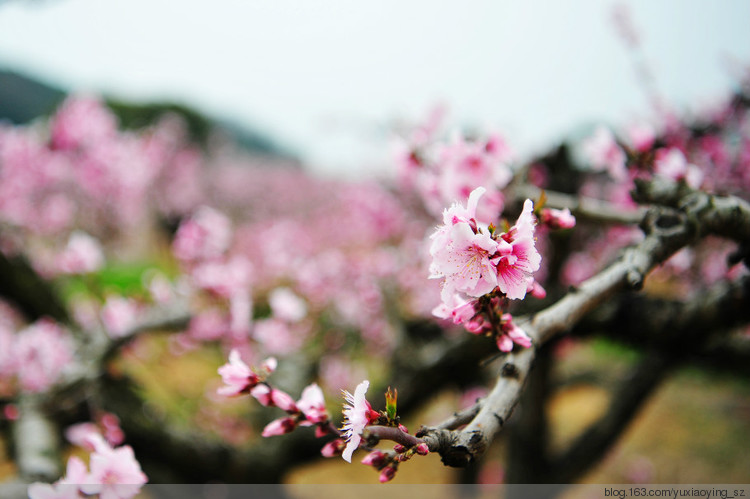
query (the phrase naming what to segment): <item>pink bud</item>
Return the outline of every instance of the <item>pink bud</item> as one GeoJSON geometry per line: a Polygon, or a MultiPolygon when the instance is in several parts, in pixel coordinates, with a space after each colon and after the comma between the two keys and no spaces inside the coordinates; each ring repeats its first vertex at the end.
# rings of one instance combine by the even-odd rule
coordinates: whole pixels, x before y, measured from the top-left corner
{"type": "Polygon", "coordinates": [[[325,457],[335,457],[341,455],[345,447],[346,443],[343,439],[336,439],[332,441],[325,444],[321,450],[321,454],[325,457]]]}
{"type": "Polygon", "coordinates": [[[399,424],[398,426],[399,430],[403,432],[408,434],[409,432],[407,428],[403,424],[399,424]]]}
{"type": "Polygon", "coordinates": [[[376,450],[367,455],[361,462],[363,464],[375,467],[376,468],[380,468],[385,462],[385,454],[380,451],[376,450]]]}
{"type": "Polygon", "coordinates": [[[499,350],[503,352],[510,352],[513,348],[513,342],[509,336],[505,334],[497,336],[497,345],[499,350]]]}
{"type": "Polygon", "coordinates": [[[396,471],[393,467],[389,466],[386,466],[381,472],[379,476],[379,479],[380,483],[385,483],[393,479],[395,475],[396,471]]]}
{"type": "Polygon", "coordinates": [[[277,359],[273,357],[269,357],[262,362],[261,367],[261,368],[269,374],[275,371],[275,370],[277,366],[277,359]]]}
{"type": "Polygon", "coordinates": [[[577,221],[568,208],[561,210],[549,208],[543,208],[541,215],[541,222],[547,225],[554,229],[568,229],[574,227],[577,221]]]}
{"type": "Polygon", "coordinates": [[[263,429],[262,436],[266,437],[278,435],[282,435],[290,432],[294,430],[296,426],[295,419],[288,417],[277,419],[270,423],[263,429]]]}
{"type": "Polygon", "coordinates": [[[429,453],[429,449],[427,444],[423,442],[423,443],[418,444],[416,447],[416,452],[420,455],[426,455],[429,453]]]}
{"type": "Polygon", "coordinates": [[[264,384],[259,384],[250,390],[250,394],[255,398],[264,406],[268,406],[272,404],[271,393],[271,388],[264,384]]]}
{"type": "Polygon", "coordinates": [[[315,432],[315,437],[318,438],[324,437],[330,433],[330,431],[326,425],[324,425],[318,424],[320,425],[316,425],[315,432]]]}
{"type": "Polygon", "coordinates": [[[546,296],[546,290],[534,279],[527,287],[527,293],[529,293],[533,296],[538,299],[544,299],[546,296]]]}
{"type": "Polygon", "coordinates": [[[406,451],[406,447],[404,445],[400,444],[396,444],[393,448],[398,453],[402,453],[406,451]]]}
{"type": "Polygon", "coordinates": [[[280,390],[276,389],[271,389],[271,400],[274,405],[285,411],[289,413],[295,413],[299,412],[299,411],[294,400],[291,396],[284,392],[280,390]]]}

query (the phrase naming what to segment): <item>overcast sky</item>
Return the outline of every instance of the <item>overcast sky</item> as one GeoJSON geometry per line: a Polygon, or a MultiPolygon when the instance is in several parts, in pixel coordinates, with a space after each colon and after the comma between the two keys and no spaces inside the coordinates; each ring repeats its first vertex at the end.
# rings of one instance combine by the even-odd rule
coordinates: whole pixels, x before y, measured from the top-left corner
{"type": "MultiPolygon", "coordinates": [[[[211,114],[250,124],[278,138],[322,172],[375,168],[385,160],[385,127],[399,118],[416,119],[437,102],[448,104],[455,124],[490,126],[505,132],[518,149],[525,152],[548,143],[580,125],[600,120],[617,125],[648,114],[647,100],[636,81],[631,56],[615,32],[611,18],[613,2],[604,0],[548,1],[489,1],[385,0],[358,2],[350,0],[18,0],[0,3],[0,66],[25,72],[74,90],[101,92],[136,100],[169,99],[192,105],[211,114]]],[[[750,64],[750,1],[643,0],[628,2],[659,91],[679,106],[696,105],[721,96],[732,87],[731,60],[750,64]]]]}

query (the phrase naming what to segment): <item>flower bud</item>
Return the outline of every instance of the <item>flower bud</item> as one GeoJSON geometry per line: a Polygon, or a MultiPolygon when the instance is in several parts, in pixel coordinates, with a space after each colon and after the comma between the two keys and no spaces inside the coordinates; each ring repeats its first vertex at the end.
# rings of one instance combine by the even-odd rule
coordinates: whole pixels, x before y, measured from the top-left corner
{"type": "Polygon", "coordinates": [[[406,447],[404,445],[400,444],[396,444],[393,448],[398,453],[402,453],[406,451],[406,447]]]}
{"type": "Polygon", "coordinates": [[[342,439],[335,439],[325,444],[321,450],[321,454],[325,457],[333,457],[341,455],[347,443],[342,439]]]}
{"type": "Polygon", "coordinates": [[[399,424],[398,426],[399,430],[405,433],[409,433],[407,427],[406,428],[403,424],[399,424]]]}
{"type": "Polygon", "coordinates": [[[415,449],[416,449],[416,452],[420,455],[426,455],[429,453],[429,449],[427,444],[423,442],[423,443],[418,444],[415,449]]]}
{"type": "Polygon", "coordinates": [[[284,392],[280,390],[276,389],[271,389],[271,400],[274,405],[285,411],[289,413],[293,413],[300,412],[294,400],[291,396],[284,392]]]}
{"type": "Polygon", "coordinates": [[[375,468],[379,468],[385,464],[386,457],[384,453],[378,450],[375,450],[367,455],[361,462],[363,464],[375,467],[375,468]]]}
{"type": "Polygon", "coordinates": [[[386,466],[381,472],[379,476],[379,479],[380,483],[385,483],[393,479],[395,475],[396,471],[392,466],[386,466]]]}
{"type": "Polygon", "coordinates": [[[272,404],[271,389],[266,384],[261,384],[256,386],[250,390],[250,394],[260,403],[264,406],[268,406],[272,404]]]}
{"type": "Polygon", "coordinates": [[[265,437],[280,435],[284,434],[289,433],[295,429],[296,423],[294,419],[289,417],[277,419],[270,423],[263,429],[262,436],[265,437]]]}

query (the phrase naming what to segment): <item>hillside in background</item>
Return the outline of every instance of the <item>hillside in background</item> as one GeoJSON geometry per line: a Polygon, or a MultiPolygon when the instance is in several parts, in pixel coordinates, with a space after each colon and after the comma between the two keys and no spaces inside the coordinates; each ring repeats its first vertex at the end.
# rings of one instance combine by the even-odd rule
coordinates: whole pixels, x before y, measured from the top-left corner
{"type": "MultiPolygon", "coordinates": [[[[276,156],[291,159],[295,156],[266,134],[223,120],[212,118],[186,105],[170,102],[137,103],[105,97],[106,103],[118,117],[123,127],[133,129],[145,127],[153,123],[162,115],[166,113],[177,114],[185,120],[192,140],[204,145],[212,133],[216,132],[232,141],[247,152],[276,156]]],[[[40,117],[50,115],[65,98],[68,92],[44,82],[9,70],[0,69],[0,123],[4,121],[16,124],[24,124],[40,117]]]]}

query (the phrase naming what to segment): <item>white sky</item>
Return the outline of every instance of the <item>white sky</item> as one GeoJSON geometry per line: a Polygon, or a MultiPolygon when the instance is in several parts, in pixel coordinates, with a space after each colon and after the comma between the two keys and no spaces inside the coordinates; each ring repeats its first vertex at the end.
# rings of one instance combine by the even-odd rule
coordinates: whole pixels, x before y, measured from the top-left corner
{"type": "MultiPolygon", "coordinates": [[[[547,144],[581,124],[601,120],[617,125],[647,114],[647,101],[637,84],[631,58],[614,31],[611,19],[612,0],[543,1],[459,0],[381,0],[366,3],[349,0],[91,0],[0,1],[0,66],[29,73],[74,90],[98,91],[138,100],[164,98],[184,102],[216,116],[225,116],[268,132],[323,172],[371,171],[386,159],[385,126],[400,118],[417,119],[435,102],[447,103],[455,123],[488,126],[507,132],[512,144],[523,152],[547,144]]],[[[723,95],[732,85],[727,58],[750,64],[750,1],[642,0],[629,2],[659,89],[679,106],[692,105],[723,95]]]]}

